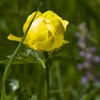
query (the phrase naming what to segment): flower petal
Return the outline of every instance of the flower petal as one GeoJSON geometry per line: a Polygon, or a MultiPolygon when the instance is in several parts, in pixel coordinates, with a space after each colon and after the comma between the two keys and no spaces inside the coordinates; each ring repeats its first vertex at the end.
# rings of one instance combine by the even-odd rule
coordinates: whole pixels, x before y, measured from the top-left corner
{"type": "Polygon", "coordinates": [[[17,41],[20,42],[21,41],[21,37],[17,37],[12,34],[11,34],[6,38],[13,41],[17,41]]]}
{"type": "Polygon", "coordinates": [[[55,35],[59,35],[58,34],[64,37],[64,33],[65,31],[62,23],[60,23],[62,22],[57,19],[54,19],[52,23],[54,27],[55,31],[55,35]]]}
{"type": "Polygon", "coordinates": [[[55,18],[61,20],[63,19],[60,17],[52,11],[50,10],[48,11],[45,12],[45,14],[44,12],[42,16],[47,19],[55,18]]]}
{"type": "MultiPolygon", "coordinates": [[[[15,35],[11,34],[6,38],[13,41],[15,41],[20,42],[22,38],[23,37],[16,37],[15,35]]],[[[26,37],[23,43],[26,45],[29,45],[30,43],[30,42],[26,40],[26,37]]]]}
{"type": "Polygon", "coordinates": [[[23,26],[23,31],[25,34],[25,32],[28,27],[34,16],[35,16],[35,18],[34,20],[43,15],[42,14],[42,13],[38,11],[38,14],[37,12],[36,16],[35,15],[36,12],[34,12],[30,15],[28,17],[24,25],[23,26]]]}
{"type": "Polygon", "coordinates": [[[57,36],[53,36],[55,37],[52,37],[43,42],[37,43],[36,42],[36,47],[41,50],[48,51],[50,51],[60,47],[64,44],[62,43],[66,43],[65,42],[63,39],[63,38],[57,36]]]}
{"type": "Polygon", "coordinates": [[[51,18],[50,21],[44,20],[46,21],[46,25],[48,29],[52,34],[52,36],[60,34],[59,35],[65,36],[64,35],[65,30],[63,25],[60,20],[59,20],[55,18],[51,18]]]}
{"type": "Polygon", "coordinates": [[[65,30],[66,30],[66,26],[67,26],[69,22],[65,20],[62,19],[62,18],[52,11],[48,11],[44,13],[43,14],[42,16],[47,19],[51,20],[52,18],[56,18],[57,19],[62,23],[65,30]]]}
{"type": "Polygon", "coordinates": [[[69,23],[68,21],[64,20],[63,19],[62,23],[64,27],[65,31],[66,29],[66,28],[69,23]]]}
{"type": "Polygon", "coordinates": [[[41,17],[37,19],[36,19],[32,24],[30,28],[26,37],[26,40],[29,41],[31,42],[29,43],[34,43],[35,45],[35,42],[41,42],[47,39],[48,35],[48,30],[46,25],[42,17],[41,17]]]}

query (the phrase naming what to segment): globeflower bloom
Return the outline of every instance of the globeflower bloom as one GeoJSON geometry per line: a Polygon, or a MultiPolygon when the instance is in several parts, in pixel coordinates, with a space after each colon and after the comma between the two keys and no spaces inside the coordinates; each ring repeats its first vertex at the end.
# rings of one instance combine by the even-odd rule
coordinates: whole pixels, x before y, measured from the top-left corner
{"type": "MultiPolygon", "coordinates": [[[[68,26],[68,21],[64,20],[56,14],[54,12],[50,11],[46,11],[46,12],[42,14],[42,13],[38,11],[38,12],[28,31],[28,32],[24,41],[23,44],[27,45],[28,47],[33,49],[35,50],[50,51],[60,47],[64,44],[66,43],[70,43],[68,42],[70,41],[64,40],[64,34],[66,30],[67,24],[68,26]]],[[[24,34],[27,29],[30,23],[35,15],[36,12],[33,12],[27,19],[23,27],[23,32],[24,34]]],[[[22,37],[17,37],[12,34],[11,33],[8,37],[9,40],[16,41],[20,42],[22,37]]]]}

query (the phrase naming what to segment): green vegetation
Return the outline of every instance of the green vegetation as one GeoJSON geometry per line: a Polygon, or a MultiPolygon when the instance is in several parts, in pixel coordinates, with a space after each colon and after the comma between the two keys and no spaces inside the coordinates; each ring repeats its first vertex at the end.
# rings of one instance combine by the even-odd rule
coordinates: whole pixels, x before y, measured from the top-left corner
{"type": "MultiPolygon", "coordinates": [[[[49,95],[50,100],[100,100],[100,48],[99,44],[100,36],[100,0],[51,0],[45,1],[47,0],[42,0],[43,4],[40,9],[41,12],[44,12],[48,10],[52,10],[64,19],[68,20],[69,24],[67,30],[65,34],[65,39],[70,41],[70,43],[53,52],[54,53],[48,55],[50,56],[49,61],[50,65],[49,70],[49,95]]],[[[34,53],[32,54],[30,49],[23,45],[19,51],[13,63],[13,65],[11,65],[11,69],[9,72],[9,76],[7,77],[6,86],[6,100],[44,100],[45,96],[44,91],[44,78],[43,67],[42,67],[39,62],[38,64],[36,59],[32,57],[34,53]]],[[[2,80],[6,64],[8,60],[9,59],[19,43],[7,40],[7,36],[11,33],[12,33],[17,36],[21,36],[23,35],[22,28],[26,20],[28,15],[37,10],[38,7],[41,1],[41,0],[5,0],[1,0],[0,3],[0,95],[1,97],[2,87],[2,80]]],[[[41,52],[40,55],[42,55],[41,52]]]]}

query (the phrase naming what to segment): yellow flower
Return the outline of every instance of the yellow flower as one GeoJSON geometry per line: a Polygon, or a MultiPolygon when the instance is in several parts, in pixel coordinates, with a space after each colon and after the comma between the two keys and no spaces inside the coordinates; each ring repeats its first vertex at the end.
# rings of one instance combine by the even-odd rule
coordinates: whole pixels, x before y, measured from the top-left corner
{"type": "MultiPolygon", "coordinates": [[[[35,50],[50,51],[60,47],[64,44],[69,42],[70,41],[65,41],[64,38],[64,34],[66,30],[67,24],[68,26],[68,21],[64,20],[56,14],[55,13],[51,11],[48,11],[42,14],[41,12],[38,12],[35,18],[30,27],[26,37],[23,43],[29,47],[35,50]]],[[[36,12],[34,12],[27,18],[26,22],[23,27],[23,31],[25,34],[25,32],[33,18],[36,12]]],[[[21,37],[17,37],[12,34],[11,33],[8,37],[9,40],[17,41],[20,42],[21,41],[21,37]]]]}

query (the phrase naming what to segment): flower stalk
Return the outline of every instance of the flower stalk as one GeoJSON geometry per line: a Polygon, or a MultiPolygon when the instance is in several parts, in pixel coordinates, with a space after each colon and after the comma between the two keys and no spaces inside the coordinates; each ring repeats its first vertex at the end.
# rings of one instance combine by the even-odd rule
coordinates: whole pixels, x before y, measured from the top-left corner
{"type": "Polygon", "coordinates": [[[47,97],[46,95],[46,100],[49,100],[49,65],[47,63],[45,71],[46,70],[45,72],[46,80],[45,87],[46,85],[46,93],[47,97]]]}
{"type": "Polygon", "coordinates": [[[46,57],[45,68],[43,69],[44,71],[44,91],[46,100],[49,100],[49,66],[50,64],[48,60],[48,52],[45,52],[45,59],[46,57]]]}

